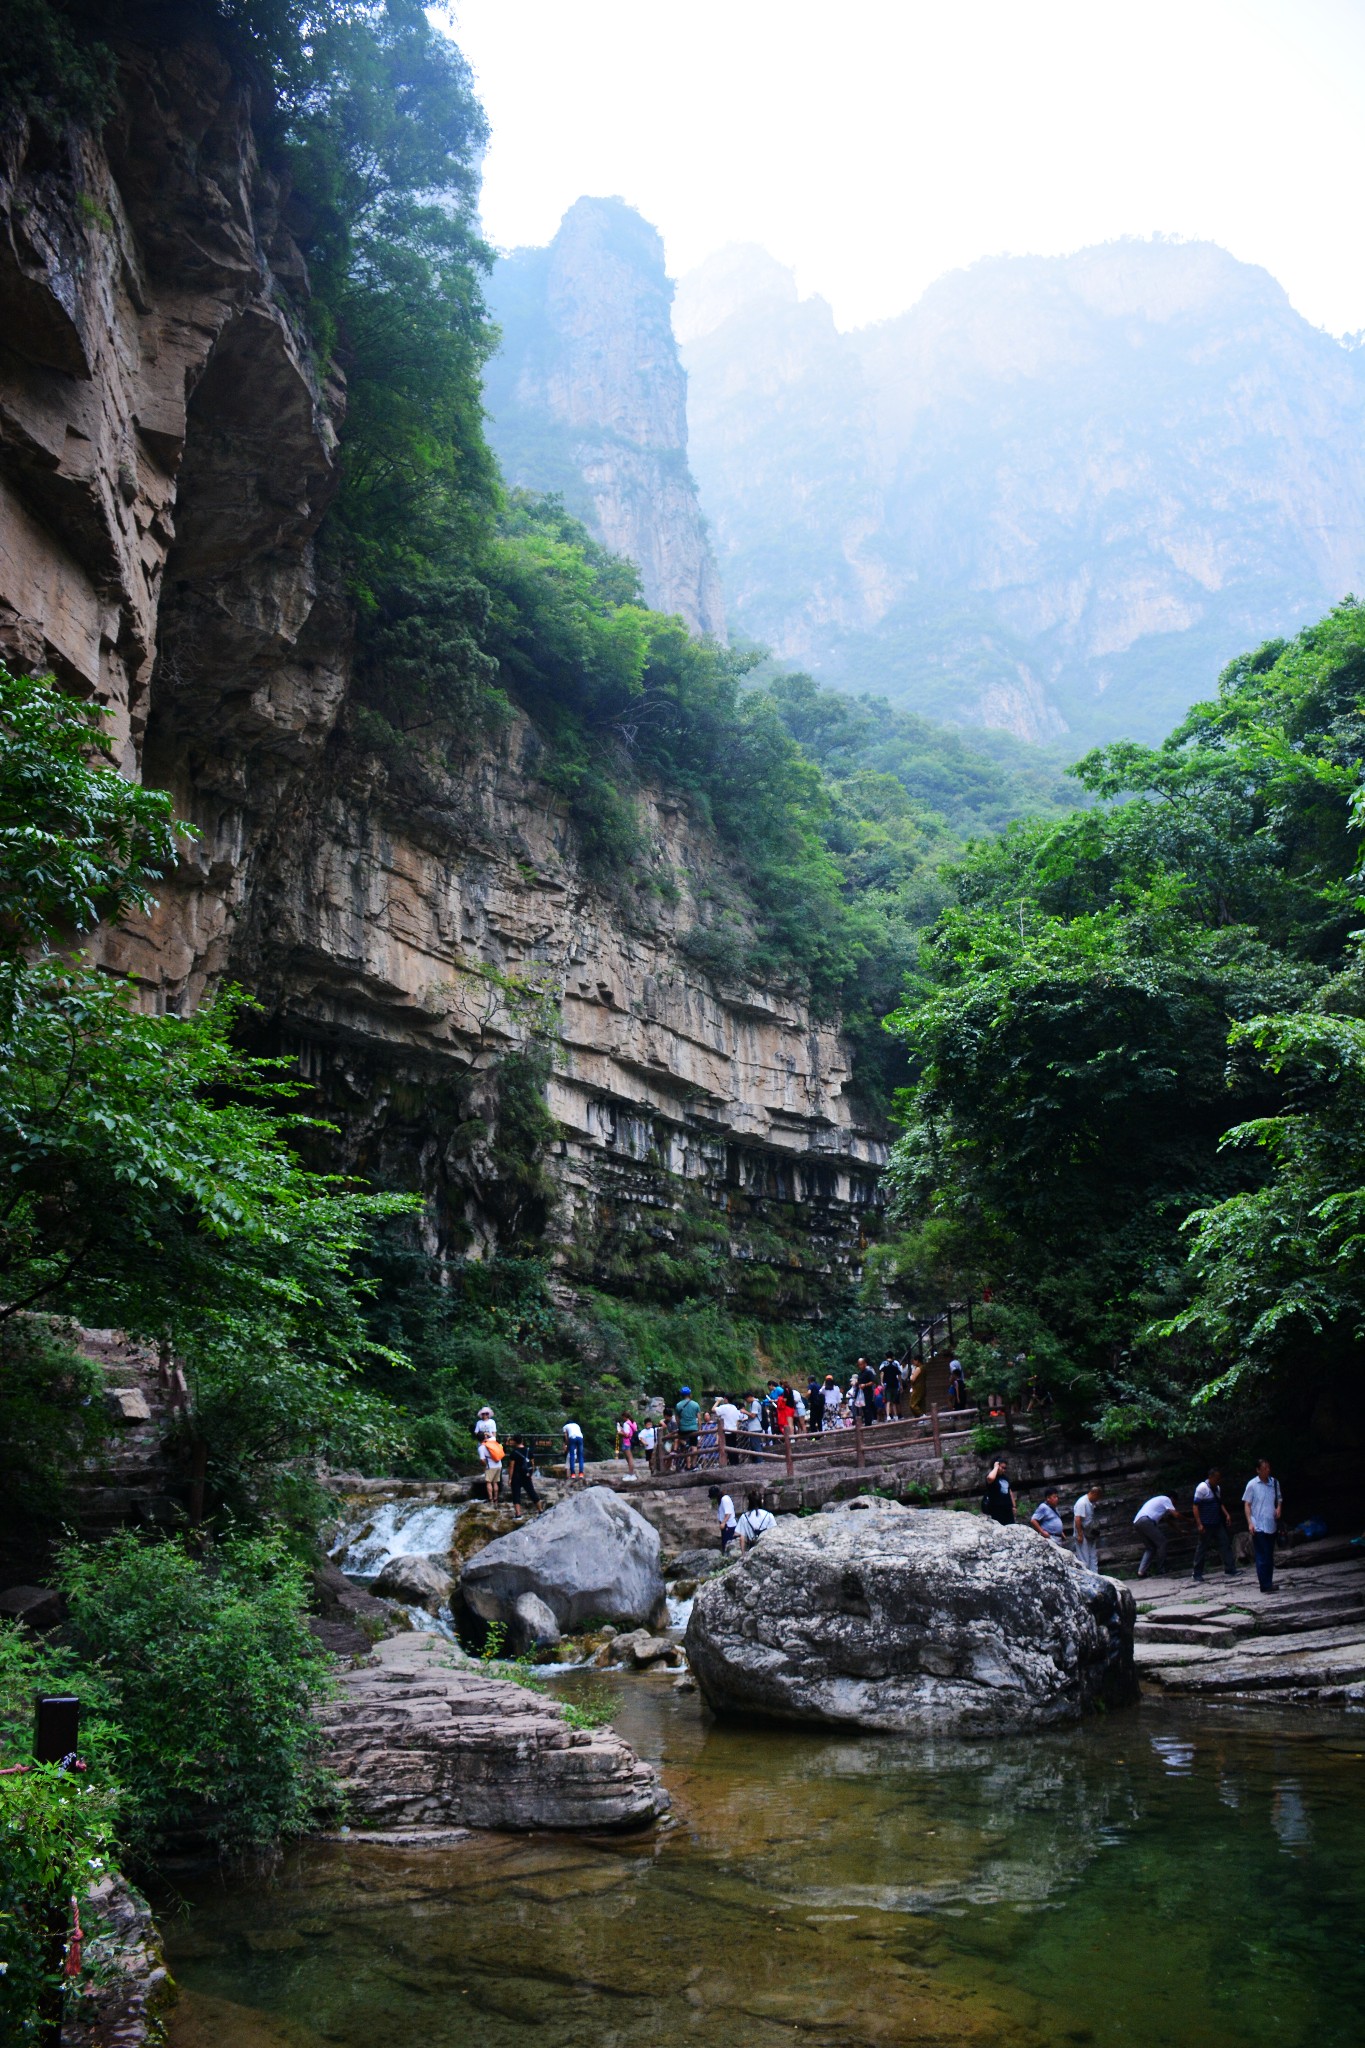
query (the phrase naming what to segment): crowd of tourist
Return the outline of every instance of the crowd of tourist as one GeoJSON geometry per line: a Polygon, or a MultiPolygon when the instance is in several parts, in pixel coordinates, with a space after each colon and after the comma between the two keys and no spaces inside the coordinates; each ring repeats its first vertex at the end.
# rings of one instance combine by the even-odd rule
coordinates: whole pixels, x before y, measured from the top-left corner
{"type": "MultiPolygon", "coordinates": [[[[1202,1584],[1207,1559],[1216,1549],[1226,1577],[1238,1576],[1233,1537],[1236,1523],[1223,1497],[1221,1468],[1212,1467],[1194,1488],[1188,1516],[1168,1493],[1160,1493],[1144,1500],[1132,1522],[1141,1544],[1138,1578],[1166,1574],[1170,1530],[1183,1521],[1192,1521],[1196,1535],[1192,1580],[1202,1584]]],[[[1283,1512],[1283,1493],[1267,1459],[1262,1458],[1242,1491],[1241,1504],[1260,1588],[1264,1594],[1274,1591],[1275,1550],[1283,1512]]],[[[1098,1570],[1097,1521],[1103,1486],[1095,1481],[1077,1498],[1071,1510],[1070,1531],[1063,1517],[1060,1488],[1049,1485],[1029,1517],[1029,1525],[1044,1539],[1070,1549],[1090,1570],[1098,1570]]],[[[981,1503],[983,1513],[1004,1526],[1016,1522],[1018,1512],[1010,1483],[1008,1459],[1001,1455],[988,1470],[981,1503]]]]}
{"type": "MultiPolygon", "coordinates": [[[[641,1423],[625,1411],[616,1425],[616,1451],[633,1474],[638,1452],[653,1469],[678,1470],[716,1463],[720,1442],[735,1458],[752,1451],[774,1452],[784,1436],[843,1430],[926,1417],[927,1370],[922,1358],[887,1355],[877,1367],[861,1356],[845,1384],[832,1373],[809,1378],[804,1390],[793,1380],[771,1379],[761,1389],[737,1395],[714,1394],[703,1403],[688,1384],[680,1387],[675,1403],[666,1405],[661,1424],[641,1423]]],[[[948,1362],[948,1404],[953,1409],[968,1407],[970,1399],[961,1362],[955,1357],[948,1362]]]]}

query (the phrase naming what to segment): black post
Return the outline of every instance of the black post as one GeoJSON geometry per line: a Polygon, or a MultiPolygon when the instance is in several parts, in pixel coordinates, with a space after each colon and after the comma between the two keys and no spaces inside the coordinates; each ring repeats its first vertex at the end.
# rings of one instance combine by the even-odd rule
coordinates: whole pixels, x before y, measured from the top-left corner
{"type": "Polygon", "coordinates": [[[35,1719],[34,1756],[38,1763],[59,1764],[70,1770],[77,1754],[79,1731],[79,1699],[71,1695],[43,1695],[37,1699],[35,1719]]]}
{"type": "MultiPolygon", "coordinates": [[[[79,1727],[79,1699],[71,1695],[43,1695],[37,1699],[35,1714],[34,1757],[38,1763],[57,1765],[69,1771],[73,1769],[77,1758],[79,1727]]],[[[65,1980],[63,1976],[67,1922],[67,1899],[49,1901],[47,1916],[48,1967],[58,1981],[43,1990],[40,2002],[39,2040],[42,2048],[60,2048],[65,1980]]]]}

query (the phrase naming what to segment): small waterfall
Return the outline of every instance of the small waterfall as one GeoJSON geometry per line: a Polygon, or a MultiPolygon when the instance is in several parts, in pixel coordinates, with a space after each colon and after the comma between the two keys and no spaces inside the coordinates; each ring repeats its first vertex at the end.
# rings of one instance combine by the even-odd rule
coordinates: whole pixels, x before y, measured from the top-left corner
{"type": "Polygon", "coordinates": [[[418,1497],[395,1500],[376,1506],[358,1505],[347,1512],[330,1549],[331,1560],[350,1578],[373,1581],[393,1556],[430,1556],[446,1564],[457,1522],[468,1504],[456,1506],[436,1503],[418,1497]]]}

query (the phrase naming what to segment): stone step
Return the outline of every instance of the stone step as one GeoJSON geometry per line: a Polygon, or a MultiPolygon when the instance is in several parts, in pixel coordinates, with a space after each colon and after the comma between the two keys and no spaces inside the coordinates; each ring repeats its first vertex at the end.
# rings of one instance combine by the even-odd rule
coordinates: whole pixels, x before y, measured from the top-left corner
{"type": "Polygon", "coordinates": [[[1157,1621],[1143,1617],[1136,1624],[1135,1639],[1146,1642],[1189,1644],[1215,1648],[1232,1648],[1250,1629],[1204,1621],[1157,1621]]]}

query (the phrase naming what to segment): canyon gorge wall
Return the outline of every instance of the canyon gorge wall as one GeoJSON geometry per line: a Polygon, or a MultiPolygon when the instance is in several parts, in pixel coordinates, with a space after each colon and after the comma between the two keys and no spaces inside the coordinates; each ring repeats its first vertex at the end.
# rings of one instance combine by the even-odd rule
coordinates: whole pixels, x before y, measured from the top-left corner
{"type": "Polygon", "coordinates": [[[666,274],[658,232],[620,200],[583,198],[570,209],[548,248],[515,250],[497,263],[489,290],[490,308],[504,335],[484,380],[490,439],[510,483],[558,493],[605,547],[637,564],[647,604],[683,617],[694,630],[724,638],[725,625],[720,583],[688,463],[686,386],[669,319],[672,288],[666,274]]]}
{"type": "MultiPolygon", "coordinates": [[[[883,1145],[855,1113],[839,1030],[784,990],[723,985],[689,961],[686,944],[724,858],[704,824],[663,790],[644,797],[648,860],[615,891],[591,881],[562,804],[538,777],[539,738],[524,717],[467,741],[438,768],[404,770],[365,745],[351,696],[348,608],[316,541],[336,480],[345,391],[320,379],[306,337],[306,272],[289,230],[289,194],[256,154],[249,96],[209,49],[120,48],[120,104],[102,139],[73,128],[57,139],[20,119],[0,140],[0,653],[106,705],[124,771],[170,789],[196,834],[151,916],[97,938],[105,964],[134,976],[147,1002],[178,1009],[233,981],[260,1004],[248,1027],[253,1044],[294,1057],[337,1130],[320,1161],[425,1192],[428,1248],[473,1255],[537,1232],[568,1279],[628,1280],[645,1251],[701,1234],[714,1251],[715,1291],[798,1311],[856,1266],[883,1145]],[[514,1113],[527,1087],[555,1120],[545,1127],[514,1113]]],[[[719,626],[700,527],[688,568],[697,623],[719,626]]]]}

